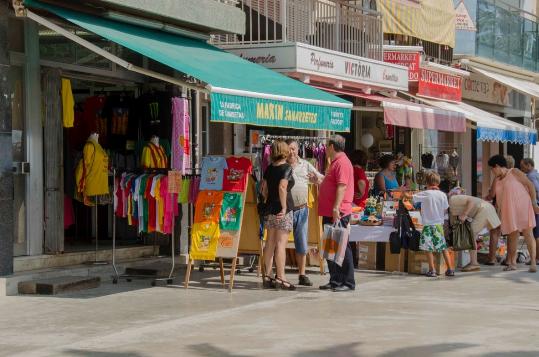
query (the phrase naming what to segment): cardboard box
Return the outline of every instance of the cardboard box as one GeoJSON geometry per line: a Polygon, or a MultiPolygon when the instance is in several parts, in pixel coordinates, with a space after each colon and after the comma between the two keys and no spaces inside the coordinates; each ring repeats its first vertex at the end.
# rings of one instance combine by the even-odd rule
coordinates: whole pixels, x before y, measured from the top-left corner
{"type": "Polygon", "coordinates": [[[401,249],[400,254],[391,254],[390,247],[389,243],[385,243],[385,272],[406,272],[407,265],[406,263],[408,256],[408,250],[401,249]]]}
{"type": "Polygon", "coordinates": [[[357,242],[358,256],[358,261],[359,261],[358,265],[360,269],[371,270],[377,270],[377,251],[376,242],[357,242]]]}
{"type": "MultiPolygon", "coordinates": [[[[429,270],[427,257],[426,252],[418,252],[410,251],[408,257],[408,273],[413,274],[426,274],[429,270]]],[[[437,274],[442,276],[446,272],[448,268],[443,257],[443,253],[434,253],[434,262],[437,274]]],[[[456,258],[457,254],[453,250],[449,249],[448,251],[454,267],[456,266],[456,258]]]]}

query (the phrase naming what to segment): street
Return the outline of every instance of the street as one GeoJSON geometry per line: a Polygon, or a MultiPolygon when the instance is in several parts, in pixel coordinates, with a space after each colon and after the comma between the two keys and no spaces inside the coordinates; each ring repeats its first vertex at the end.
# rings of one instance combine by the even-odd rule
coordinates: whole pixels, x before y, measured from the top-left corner
{"type": "MultiPolygon", "coordinates": [[[[310,272],[315,284],[313,288],[300,287],[296,292],[261,290],[255,274],[243,274],[237,277],[237,284],[232,294],[221,288],[217,270],[193,271],[191,288],[187,291],[178,285],[170,287],[151,287],[148,281],[121,282],[118,286],[104,281],[100,288],[52,297],[13,296],[0,299],[0,356],[233,356],[286,356],[305,357],[328,356],[539,356],[539,274],[529,274],[522,265],[519,271],[506,273],[498,266],[475,273],[458,273],[455,278],[428,279],[422,276],[403,275],[357,271],[358,285],[354,293],[321,292],[316,288],[327,279],[310,272]]],[[[288,277],[295,280],[294,272],[289,272],[288,277]]],[[[176,284],[183,276],[182,270],[176,284]]]]}

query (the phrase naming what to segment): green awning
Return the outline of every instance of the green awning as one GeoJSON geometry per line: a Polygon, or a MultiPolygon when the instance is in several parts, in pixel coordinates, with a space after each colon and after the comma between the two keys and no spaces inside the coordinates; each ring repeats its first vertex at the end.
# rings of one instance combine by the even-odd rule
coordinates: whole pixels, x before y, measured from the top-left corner
{"type": "Polygon", "coordinates": [[[65,19],[89,31],[206,83],[211,96],[211,121],[316,130],[349,131],[352,104],[340,98],[319,90],[222,50],[203,41],[170,33],[106,19],[62,8],[34,0],[25,0],[25,6],[44,9],[65,19]]]}

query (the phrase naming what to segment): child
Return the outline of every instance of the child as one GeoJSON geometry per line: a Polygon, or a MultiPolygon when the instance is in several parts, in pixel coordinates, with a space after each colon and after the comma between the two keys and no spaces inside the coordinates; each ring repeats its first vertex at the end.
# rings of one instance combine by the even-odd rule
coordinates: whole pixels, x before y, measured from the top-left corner
{"type": "Polygon", "coordinates": [[[454,276],[454,268],[447,251],[447,244],[445,240],[443,228],[445,217],[445,213],[449,206],[446,194],[439,190],[440,176],[433,171],[429,171],[425,177],[427,186],[427,190],[414,195],[413,199],[414,203],[421,203],[421,212],[423,227],[420,242],[420,249],[427,252],[429,270],[426,277],[436,277],[437,275],[435,268],[433,252],[442,252],[445,261],[448,267],[446,272],[446,276],[454,276]]]}

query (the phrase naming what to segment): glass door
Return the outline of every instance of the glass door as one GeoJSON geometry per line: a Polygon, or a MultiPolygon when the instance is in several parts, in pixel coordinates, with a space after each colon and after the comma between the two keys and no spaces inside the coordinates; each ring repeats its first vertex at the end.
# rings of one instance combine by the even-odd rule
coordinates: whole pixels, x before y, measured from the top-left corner
{"type": "Polygon", "coordinates": [[[26,235],[26,177],[22,163],[25,162],[25,147],[24,108],[24,81],[23,68],[20,66],[12,65],[9,70],[8,81],[10,89],[10,95],[12,119],[12,147],[13,161],[16,168],[14,179],[14,256],[28,255],[28,243],[26,235]]]}

